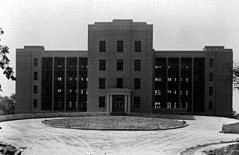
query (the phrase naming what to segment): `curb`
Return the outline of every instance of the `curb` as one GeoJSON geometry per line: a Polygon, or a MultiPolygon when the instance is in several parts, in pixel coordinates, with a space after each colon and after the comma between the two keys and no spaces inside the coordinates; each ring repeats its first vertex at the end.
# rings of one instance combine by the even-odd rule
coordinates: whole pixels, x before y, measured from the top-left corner
{"type": "Polygon", "coordinates": [[[79,112],[65,113],[61,112],[63,113],[38,113],[26,114],[22,114],[6,115],[1,115],[0,118],[0,122],[11,121],[15,120],[32,119],[43,118],[47,118],[64,117],[79,117],[83,116],[81,117],[88,116],[106,116],[109,114],[105,112],[96,112],[98,113],[92,112],[79,112]]]}
{"type": "Polygon", "coordinates": [[[51,127],[65,129],[70,129],[85,130],[94,130],[109,131],[154,131],[165,130],[169,130],[183,128],[189,126],[189,124],[187,123],[181,126],[178,126],[166,128],[160,129],[162,128],[150,129],[116,129],[118,128],[114,129],[107,129],[101,128],[97,129],[93,128],[78,128],[74,127],[58,126],[46,124],[45,125],[44,121],[45,120],[41,121],[42,124],[48,127],[51,127]]]}

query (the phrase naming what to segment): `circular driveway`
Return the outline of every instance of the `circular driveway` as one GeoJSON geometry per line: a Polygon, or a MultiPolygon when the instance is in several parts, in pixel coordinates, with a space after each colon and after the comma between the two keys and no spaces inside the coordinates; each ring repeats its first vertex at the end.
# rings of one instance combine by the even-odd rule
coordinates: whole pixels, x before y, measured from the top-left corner
{"type": "Polygon", "coordinates": [[[0,131],[0,141],[6,142],[18,147],[27,147],[22,153],[24,155],[40,154],[47,155],[61,155],[69,154],[72,155],[137,155],[155,155],[157,154],[162,155],[166,154],[167,155],[178,154],[187,148],[200,144],[215,142],[235,140],[237,138],[239,138],[239,134],[227,134],[219,133],[223,124],[238,122],[237,120],[226,118],[216,117],[194,116],[194,120],[187,120],[188,127],[170,130],[146,131],[108,131],[86,130],[81,130],[57,128],[48,127],[41,123],[42,119],[32,119],[3,122],[0,123],[1,128],[0,131]]]}

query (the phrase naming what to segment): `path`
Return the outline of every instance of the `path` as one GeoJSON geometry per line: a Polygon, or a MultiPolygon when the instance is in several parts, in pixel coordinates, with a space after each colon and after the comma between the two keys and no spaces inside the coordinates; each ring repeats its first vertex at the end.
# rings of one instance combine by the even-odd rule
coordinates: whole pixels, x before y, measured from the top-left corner
{"type": "Polygon", "coordinates": [[[45,119],[32,119],[3,122],[0,123],[1,128],[0,131],[0,141],[6,142],[18,147],[24,146],[28,147],[21,154],[26,155],[38,154],[50,155],[63,155],[67,154],[72,155],[114,155],[138,155],[142,154],[153,155],[159,154],[160,155],[167,155],[178,154],[185,149],[189,147],[210,142],[229,141],[239,138],[239,134],[227,134],[219,133],[223,123],[230,123],[235,122],[238,120],[216,117],[195,116],[195,120],[187,120],[190,126],[178,129],[161,131],[98,131],[66,129],[54,128],[45,126],[40,122],[45,119]]]}

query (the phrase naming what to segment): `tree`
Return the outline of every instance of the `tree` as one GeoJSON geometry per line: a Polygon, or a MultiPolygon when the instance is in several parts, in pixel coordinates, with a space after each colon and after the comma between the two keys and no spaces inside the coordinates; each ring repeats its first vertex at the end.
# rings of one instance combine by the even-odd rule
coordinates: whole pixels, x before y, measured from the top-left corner
{"type": "Polygon", "coordinates": [[[5,97],[0,96],[0,114],[14,114],[15,112],[15,102],[16,104],[15,99],[15,94],[13,94],[9,97],[7,96],[3,96],[5,97]]]}
{"type": "MultiPolygon", "coordinates": [[[[9,57],[8,59],[7,55],[9,52],[9,48],[5,45],[1,45],[0,43],[0,67],[3,71],[3,75],[4,74],[7,76],[5,77],[12,80],[16,80],[12,67],[9,66],[9,61],[10,63],[9,57]]],[[[5,32],[1,29],[3,28],[0,28],[0,35],[3,35],[4,33],[5,32]]],[[[0,91],[2,91],[1,86],[0,84],[0,91]]],[[[0,40],[1,42],[1,38],[0,40]]]]}

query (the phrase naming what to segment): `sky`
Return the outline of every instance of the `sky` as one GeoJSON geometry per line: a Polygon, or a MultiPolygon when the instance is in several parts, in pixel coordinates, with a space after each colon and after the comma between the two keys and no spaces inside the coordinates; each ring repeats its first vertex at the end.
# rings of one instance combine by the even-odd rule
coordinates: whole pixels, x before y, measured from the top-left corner
{"type": "MultiPolygon", "coordinates": [[[[16,48],[22,48],[27,45],[43,45],[46,50],[87,50],[88,32],[88,24],[92,24],[95,22],[109,22],[115,19],[132,19],[137,22],[146,22],[153,25],[153,48],[157,50],[202,50],[204,46],[224,46],[233,49],[234,60],[239,60],[239,0],[147,0],[56,0],[0,0],[0,27],[6,32],[1,37],[1,44],[7,45],[10,49],[9,57],[11,66],[16,68],[15,63],[16,48]]],[[[8,96],[15,92],[15,82],[8,80],[2,75],[0,69],[0,83],[4,92],[0,92],[2,96],[6,95],[8,96]]]]}

